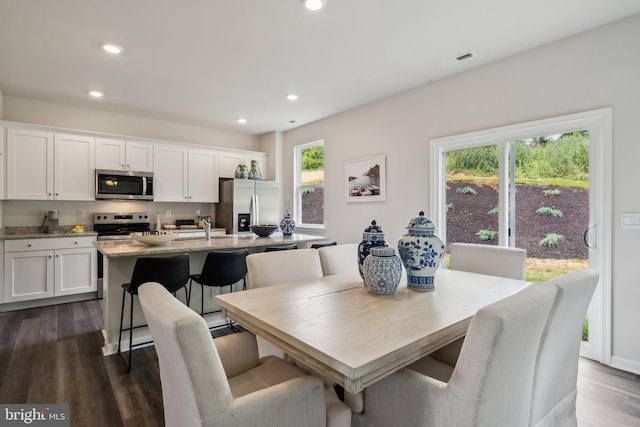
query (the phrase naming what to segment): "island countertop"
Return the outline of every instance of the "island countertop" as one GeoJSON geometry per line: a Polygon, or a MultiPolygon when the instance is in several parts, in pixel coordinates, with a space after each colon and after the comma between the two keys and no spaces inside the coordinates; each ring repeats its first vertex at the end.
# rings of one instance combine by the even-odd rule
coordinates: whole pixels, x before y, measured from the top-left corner
{"type": "Polygon", "coordinates": [[[294,234],[290,236],[283,236],[280,232],[268,237],[260,237],[252,234],[212,235],[210,241],[203,238],[183,239],[174,240],[163,246],[151,246],[130,240],[123,240],[99,241],[93,243],[105,257],[110,258],[149,255],[174,254],[189,252],[209,251],[219,249],[231,249],[246,248],[295,243],[305,243],[316,241],[325,240],[325,237],[300,234],[294,234]]]}

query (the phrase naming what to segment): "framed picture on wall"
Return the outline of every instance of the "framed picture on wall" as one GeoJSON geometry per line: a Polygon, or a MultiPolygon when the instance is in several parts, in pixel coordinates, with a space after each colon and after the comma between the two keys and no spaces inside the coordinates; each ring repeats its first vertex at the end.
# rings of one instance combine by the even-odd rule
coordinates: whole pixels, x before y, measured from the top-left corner
{"type": "Polygon", "coordinates": [[[386,201],[386,189],[385,156],[379,156],[370,158],[346,162],[345,167],[345,184],[346,188],[345,195],[346,202],[365,202],[386,201]]]}

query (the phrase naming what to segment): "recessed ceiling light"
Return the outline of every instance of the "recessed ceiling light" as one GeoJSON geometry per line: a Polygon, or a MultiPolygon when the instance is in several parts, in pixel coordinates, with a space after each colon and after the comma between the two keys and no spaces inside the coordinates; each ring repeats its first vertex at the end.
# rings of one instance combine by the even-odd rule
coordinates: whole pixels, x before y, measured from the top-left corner
{"type": "Polygon", "coordinates": [[[247,123],[247,119],[245,118],[239,118],[238,117],[237,122],[241,124],[245,124],[247,123]]]}
{"type": "Polygon", "coordinates": [[[95,98],[99,98],[103,97],[104,93],[100,91],[94,90],[93,90],[89,92],[89,95],[95,98]]]}
{"type": "Polygon", "coordinates": [[[289,94],[285,97],[290,101],[294,101],[298,100],[298,95],[291,93],[293,94],[289,94]]]}
{"type": "Polygon", "coordinates": [[[304,5],[307,9],[312,11],[316,11],[322,8],[326,5],[326,0],[303,0],[304,5]]]}
{"type": "Polygon", "coordinates": [[[114,54],[118,54],[122,53],[123,49],[122,46],[115,44],[109,43],[107,43],[103,45],[103,50],[104,50],[109,53],[114,54]]]}

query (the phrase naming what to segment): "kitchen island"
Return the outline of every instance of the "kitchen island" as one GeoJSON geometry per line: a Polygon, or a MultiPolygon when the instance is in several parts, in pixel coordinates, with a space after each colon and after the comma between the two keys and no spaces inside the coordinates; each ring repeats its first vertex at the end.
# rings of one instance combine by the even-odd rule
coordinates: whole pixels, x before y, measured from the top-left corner
{"type": "MultiPolygon", "coordinates": [[[[299,234],[285,237],[278,233],[268,237],[258,237],[253,234],[248,234],[211,236],[211,240],[200,239],[191,239],[175,240],[164,246],[149,246],[129,240],[98,241],[93,244],[103,254],[104,278],[104,324],[103,335],[105,343],[103,350],[104,355],[109,355],[117,352],[123,289],[122,284],[129,283],[137,257],[143,256],[169,256],[188,253],[191,273],[200,273],[208,252],[216,250],[241,249],[248,249],[250,253],[262,251],[265,246],[283,245],[297,243],[299,248],[305,248],[309,243],[327,239],[323,237],[299,234]]],[[[219,292],[220,288],[205,288],[205,312],[221,309],[213,302],[213,296],[219,292]]],[[[134,345],[152,340],[147,327],[134,329],[133,341],[134,345]]],[[[223,325],[227,320],[220,313],[206,315],[207,323],[211,326],[223,325]]],[[[134,326],[146,323],[136,296],[134,311],[134,326]]],[[[200,292],[197,284],[193,284],[194,292],[190,302],[192,307],[200,307],[200,292]]],[[[126,296],[124,325],[129,326],[128,314],[130,297],[126,296]]],[[[122,349],[128,349],[128,333],[123,333],[122,349]]],[[[177,291],[177,298],[186,303],[184,291],[177,291]]],[[[234,291],[241,290],[241,281],[234,286],[234,291]]]]}

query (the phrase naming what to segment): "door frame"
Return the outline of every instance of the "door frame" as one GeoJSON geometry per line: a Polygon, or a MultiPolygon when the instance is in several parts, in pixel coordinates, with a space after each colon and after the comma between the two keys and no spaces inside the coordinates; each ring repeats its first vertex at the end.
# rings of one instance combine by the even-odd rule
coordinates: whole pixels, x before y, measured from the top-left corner
{"type": "MultiPolygon", "coordinates": [[[[589,308],[590,317],[589,328],[589,342],[582,345],[581,355],[609,365],[611,361],[611,266],[612,212],[612,107],[604,108],[461,134],[432,139],[429,142],[429,215],[440,227],[440,234],[446,237],[444,209],[446,201],[446,152],[485,145],[498,145],[501,158],[499,188],[507,188],[509,178],[505,170],[508,157],[508,142],[533,137],[583,130],[589,130],[589,226],[592,231],[589,235],[589,240],[595,247],[589,250],[590,267],[599,271],[600,279],[589,308]]],[[[508,197],[505,192],[499,198],[499,215],[507,215],[508,197]]],[[[507,245],[505,230],[500,229],[500,245],[507,245]]],[[[500,225],[505,227],[508,221],[503,220],[500,225]]]]}

